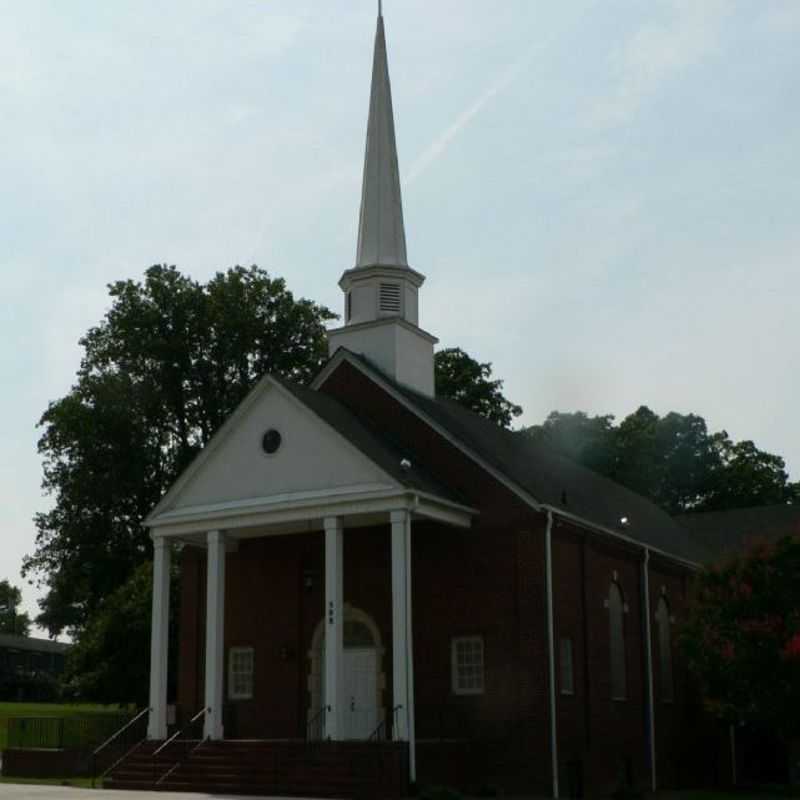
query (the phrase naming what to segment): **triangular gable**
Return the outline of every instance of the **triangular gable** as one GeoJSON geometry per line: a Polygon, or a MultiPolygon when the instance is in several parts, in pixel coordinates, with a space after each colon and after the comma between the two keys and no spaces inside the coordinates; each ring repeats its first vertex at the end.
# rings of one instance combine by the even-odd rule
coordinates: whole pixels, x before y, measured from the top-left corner
{"type": "Polygon", "coordinates": [[[240,503],[280,496],[331,491],[352,487],[364,490],[396,487],[397,482],[306,406],[276,380],[267,376],[254,388],[195,460],[179,478],[150,515],[147,523],[153,523],[160,514],[231,503],[240,503]],[[263,435],[270,429],[278,430],[282,443],[273,455],[266,454],[262,447],[263,435]]]}

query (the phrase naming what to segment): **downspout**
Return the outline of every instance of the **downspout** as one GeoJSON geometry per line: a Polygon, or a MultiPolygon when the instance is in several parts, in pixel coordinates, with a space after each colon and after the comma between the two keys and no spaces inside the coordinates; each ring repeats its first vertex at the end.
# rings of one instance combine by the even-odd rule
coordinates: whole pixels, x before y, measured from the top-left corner
{"type": "Polygon", "coordinates": [[[552,784],[552,796],[554,800],[558,800],[559,795],[557,736],[555,675],[554,628],[552,561],[552,531],[553,515],[552,511],[548,510],[545,536],[546,576],[546,602],[547,624],[548,657],[550,730],[552,784]]]}
{"type": "Polygon", "coordinates": [[[644,559],[642,563],[642,581],[644,597],[644,616],[645,622],[644,626],[647,678],[647,710],[651,774],[651,791],[655,792],[657,787],[656,747],[655,736],[655,720],[653,674],[652,644],[650,604],[649,567],[650,549],[645,547],[644,554],[644,559]]]}

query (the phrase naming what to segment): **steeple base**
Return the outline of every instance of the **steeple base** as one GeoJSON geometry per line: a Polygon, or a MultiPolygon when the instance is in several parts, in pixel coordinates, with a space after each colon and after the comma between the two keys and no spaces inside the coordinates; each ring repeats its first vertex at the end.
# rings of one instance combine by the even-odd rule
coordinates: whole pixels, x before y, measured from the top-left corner
{"type": "Polygon", "coordinates": [[[329,355],[333,356],[337,349],[343,347],[366,358],[395,381],[428,396],[434,396],[434,356],[433,349],[438,339],[399,317],[392,317],[358,324],[354,324],[328,331],[329,355]]]}

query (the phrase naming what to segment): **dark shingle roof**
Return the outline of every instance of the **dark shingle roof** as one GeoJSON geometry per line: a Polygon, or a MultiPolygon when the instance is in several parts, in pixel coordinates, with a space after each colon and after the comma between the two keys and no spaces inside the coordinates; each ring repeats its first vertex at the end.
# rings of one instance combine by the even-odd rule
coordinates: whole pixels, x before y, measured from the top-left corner
{"type": "Polygon", "coordinates": [[[760,539],[772,542],[789,535],[800,536],[800,505],[791,505],[783,504],[719,511],[688,513],[677,516],[676,520],[690,531],[693,536],[705,542],[717,558],[724,558],[747,547],[749,542],[760,539]]]}
{"type": "Polygon", "coordinates": [[[303,387],[278,376],[272,376],[301,402],[341,434],[367,457],[403,486],[416,491],[424,492],[455,503],[463,504],[463,500],[455,493],[426,473],[423,467],[414,460],[408,470],[402,467],[401,462],[408,455],[367,427],[358,417],[339,401],[330,395],[303,387]]]}
{"type": "Polygon", "coordinates": [[[0,633],[0,649],[9,649],[29,651],[45,653],[64,653],[69,649],[70,645],[52,640],[23,636],[14,634],[0,633]]]}
{"type": "Polygon", "coordinates": [[[539,502],[578,516],[591,523],[613,530],[642,544],[651,546],[679,558],[698,563],[707,561],[714,556],[704,541],[694,537],[667,513],[644,497],[552,451],[522,434],[507,430],[447,399],[426,396],[394,381],[360,355],[349,353],[369,370],[377,379],[388,383],[415,408],[443,428],[447,434],[460,442],[539,502]],[[629,525],[620,527],[621,517],[628,517],[629,525]]]}

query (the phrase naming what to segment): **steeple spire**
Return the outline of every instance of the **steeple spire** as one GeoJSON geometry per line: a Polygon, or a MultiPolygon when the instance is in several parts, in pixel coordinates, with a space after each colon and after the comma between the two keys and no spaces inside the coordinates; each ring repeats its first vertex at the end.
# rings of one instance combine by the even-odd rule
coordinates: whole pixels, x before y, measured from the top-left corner
{"type": "Polygon", "coordinates": [[[356,267],[383,266],[408,267],[396,144],[384,25],[381,0],[379,0],[377,26],[374,49],[372,80],[361,201],[356,267]]]}
{"type": "Polygon", "coordinates": [[[419,327],[419,291],[426,277],[408,266],[390,85],[388,71],[382,5],[379,0],[361,204],[356,265],[344,272],[339,281],[344,297],[344,326],[328,330],[329,352],[331,356],[340,348],[345,348],[364,357],[394,380],[428,396],[434,396],[434,346],[439,340],[419,327]]]}

